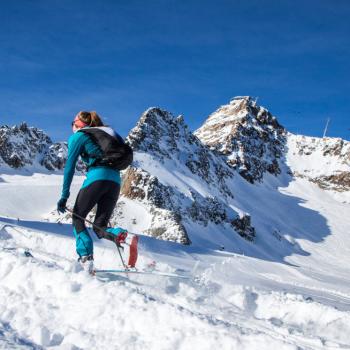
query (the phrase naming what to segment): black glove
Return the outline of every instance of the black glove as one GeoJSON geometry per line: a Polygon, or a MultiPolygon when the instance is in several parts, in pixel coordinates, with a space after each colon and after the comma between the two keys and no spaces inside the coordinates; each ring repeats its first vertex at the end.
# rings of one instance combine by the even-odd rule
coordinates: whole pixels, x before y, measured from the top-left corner
{"type": "Polygon", "coordinates": [[[66,210],[66,205],[67,199],[63,198],[62,198],[58,201],[57,206],[57,211],[60,213],[64,213],[66,210]]]}

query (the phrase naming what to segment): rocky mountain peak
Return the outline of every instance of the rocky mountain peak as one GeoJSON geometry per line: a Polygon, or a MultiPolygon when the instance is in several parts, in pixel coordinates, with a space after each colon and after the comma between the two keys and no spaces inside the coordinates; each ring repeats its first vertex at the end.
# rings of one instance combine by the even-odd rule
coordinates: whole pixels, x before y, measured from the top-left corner
{"type": "Polygon", "coordinates": [[[39,129],[35,127],[29,127],[24,121],[21,124],[13,126],[3,125],[5,126],[0,126],[0,163],[4,164],[9,167],[17,169],[27,167],[34,167],[39,170],[40,168],[48,170],[59,170],[63,169],[67,155],[67,144],[63,142],[53,143],[49,136],[39,129]]]}
{"type": "Polygon", "coordinates": [[[194,134],[205,144],[211,148],[226,156],[228,164],[235,169],[247,180],[252,183],[262,180],[264,173],[268,172],[275,175],[280,173],[280,169],[279,160],[282,156],[286,139],[286,131],[279,123],[276,117],[271,114],[267,109],[258,105],[255,99],[249,96],[240,96],[232,98],[230,103],[222,106],[209,116],[205,122],[194,134]]]}
{"type": "MultiPolygon", "coordinates": [[[[224,182],[225,178],[232,177],[234,173],[230,167],[225,164],[225,159],[219,154],[214,153],[195,136],[193,134],[186,125],[182,116],[175,117],[170,113],[159,108],[151,108],[144,112],[136,126],[129,133],[127,140],[135,152],[145,153],[163,164],[168,162],[170,167],[174,167],[174,163],[181,167],[185,167],[191,174],[197,176],[208,184],[212,184],[224,195],[230,195],[230,192],[224,182]]],[[[148,165],[141,161],[143,167],[148,165]]],[[[141,165],[139,160],[136,165],[141,165]]]]}
{"type": "Polygon", "coordinates": [[[0,127],[0,156],[4,163],[14,168],[20,168],[26,165],[31,165],[38,154],[44,152],[52,143],[51,139],[41,130],[33,127],[28,127],[27,123],[21,123],[20,125],[11,127],[7,125],[0,127]]]}
{"type": "Polygon", "coordinates": [[[134,164],[124,173],[123,186],[121,192],[124,197],[138,202],[143,206],[148,208],[151,221],[149,228],[144,231],[163,239],[170,239],[186,244],[190,244],[190,239],[187,234],[187,225],[194,222],[205,227],[209,225],[229,226],[246,239],[254,240],[255,231],[250,224],[250,220],[244,213],[233,210],[229,205],[233,197],[233,189],[228,186],[228,181],[234,177],[234,171],[226,162],[225,157],[220,154],[213,152],[196,137],[188,128],[182,116],[175,117],[170,113],[159,108],[151,108],[144,112],[136,126],[129,133],[127,140],[135,151],[134,164]]]}
{"type": "Polygon", "coordinates": [[[187,139],[191,142],[195,142],[195,139],[188,129],[181,115],[176,118],[170,113],[157,107],[152,107],[145,111],[142,115],[136,126],[131,130],[127,138],[128,141],[135,151],[146,151],[152,154],[158,158],[164,158],[172,159],[172,151],[178,147],[177,140],[182,139],[187,139]]]}

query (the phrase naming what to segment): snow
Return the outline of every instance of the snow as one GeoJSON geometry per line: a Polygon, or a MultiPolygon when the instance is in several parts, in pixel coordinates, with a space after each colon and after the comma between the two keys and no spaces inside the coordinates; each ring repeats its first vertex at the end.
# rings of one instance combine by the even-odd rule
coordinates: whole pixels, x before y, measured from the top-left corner
{"type": "MultiPolygon", "coordinates": [[[[251,185],[237,175],[230,184],[236,190],[231,206],[250,213],[258,231],[256,243],[248,243],[227,229],[216,230],[212,223],[201,233],[203,226],[193,223],[186,224],[193,244],[186,246],[141,235],[138,267],[142,268],[155,261],[159,271],[191,275],[190,280],[145,275],[94,277],[87,276],[76,263],[75,244],[70,225],[46,221],[52,219],[51,213],[60,194],[62,175],[35,173],[30,176],[2,173],[0,187],[0,348],[9,349],[213,349],[350,349],[350,278],[349,203],[344,203],[345,194],[341,197],[330,191],[325,191],[304,179],[290,179],[285,175],[278,178],[267,174],[262,184],[251,185]],[[23,253],[27,247],[36,258],[25,257],[23,253]]],[[[108,269],[121,267],[113,243],[95,238],[95,264],[97,268],[108,269]]],[[[127,224],[137,217],[133,230],[140,233],[149,224],[147,210],[140,203],[121,198],[125,203],[127,216],[121,219],[127,224]]],[[[169,183],[177,178],[179,188],[185,192],[186,178],[176,173],[169,183]]],[[[73,182],[72,200],[84,178],[78,175],[73,182]]],[[[166,178],[169,174],[163,169],[162,177],[166,178]]]]}
{"type": "MultiPolygon", "coordinates": [[[[24,170],[20,171],[17,170],[17,175],[12,168],[12,172],[6,173],[1,175],[0,188],[0,201],[1,215],[24,219],[43,218],[47,213],[47,209],[54,206],[60,197],[63,180],[62,175],[53,174],[49,175],[43,173],[33,172],[26,173],[24,170]]],[[[73,180],[70,201],[74,200],[76,194],[84,179],[84,176],[75,176],[73,180]]]]}
{"type": "MultiPolygon", "coordinates": [[[[190,246],[155,239],[144,235],[155,219],[160,224],[170,226],[166,216],[154,217],[154,209],[145,202],[120,197],[117,223],[131,232],[140,234],[140,252],[138,268],[146,268],[155,261],[157,271],[189,275],[188,280],[152,275],[113,275],[87,276],[76,261],[75,244],[70,224],[65,219],[58,223],[54,210],[62,188],[62,173],[51,174],[36,162],[24,169],[14,170],[1,163],[0,175],[0,349],[207,349],[350,349],[350,251],[349,228],[350,191],[323,190],[306,179],[349,170],[346,161],[349,144],[343,147],[340,155],[325,155],[325,150],[336,149],[341,142],[336,139],[320,139],[288,134],[286,159],[280,176],[265,174],[261,183],[250,184],[237,174],[224,180],[234,196],[225,199],[226,210],[237,214],[248,213],[257,232],[254,243],[243,240],[227,221],[218,225],[209,220],[205,224],[183,217],[183,223],[192,242],[190,246]],[[27,248],[35,258],[24,256],[27,248]],[[291,177],[291,171],[305,176],[291,177]]],[[[177,149],[168,158],[160,152],[159,157],[139,151],[135,155],[135,164],[175,191],[180,205],[186,205],[193,192],[198,193],[199,202],[210,196],[222,197],[221,184],[216,181],[207,181],[198,168],[195,175],[183,164],[187,153],[195,155],[200,146],[188,143],[185,137],[168,140],[165,129],[165,140],[177,149]]],[[[113,243],[94,237],[95,266],[100,269],[121,268],[113,243]]],[[[83,176],[75,175],[71,189],[70,208],[83,181],[83,176]]],[[[230,102],[228,119],[240,117],[239,105],[245,97],[230,102]]],[[[213,125],[224,117],[215,113],[209,118],[213,125]]],[[[167,143],[162,138],[160,150],[167,150],[167,143]]],[[[209,166],[210,180],[217,180],[209,166]]],[[[222,133],[230,133],[229,128],[223,127],[222,133]]]]}
{"type": "Polygon", "coordinates": [[[333,147],[342,140],[335,138],[319,138],[303,136],[299,135],[289,134],[287,146],[289,150],[288,155],[288,165],[295,171],[301,174],[305,173],[308,177],[315,177],[321,175],[325,176],[334,174],[341,171],[349,171],[349,162],[341,161],[341,158],[346,158],[346,154],[349,154],[350,148],[350,143],[344,141],[345,145],[342,149],[342,152],[337,156],[328,154],[324,154],[325,149],[333,147]],[[299,154],[298,146],[302,146],[306,149],[303,154],[299,154]]]}

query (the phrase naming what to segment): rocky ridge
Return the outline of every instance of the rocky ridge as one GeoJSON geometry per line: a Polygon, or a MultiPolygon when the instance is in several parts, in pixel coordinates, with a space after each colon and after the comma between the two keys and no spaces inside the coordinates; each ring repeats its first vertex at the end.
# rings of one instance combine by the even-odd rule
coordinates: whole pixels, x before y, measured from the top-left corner
{"type": "Polygon", "coordinates": [[[181,116],[176,118],[169,112],[156,108],[151,108],[144,113],[135,127],[128,135],[127,140],[136,153],[134,165],[124,174],[122,195],[128,198],[142,202],[152,209],[152,226],[148,231],[151,235],[166,239],[171,239],[186,244],[190,243],[186,228],[186,223],[195,222],[205,226],[209,224],[222,225],[227,224],[231,225],[232,229],[240,228],[237,232],[248,240],[254,240],[255,230],[250,224],[247,214],[235,210],[229,206],[229,199],[234,197],[233,190],[226,182],[235,175],[222,156],[213,152],[209,148],[202,144],[198,138],[191,133],[181,116]],[[155,167],[168,169],[169,174],[157,174],[155,167]],[[192,185],[181,180],[177,181],[180,177],[194,180],[192,185]],[[165,215],[167,220],[159,220],[165,215]],[[174,184],[170,180],[174,175],[174,184]]]}
{"type": "MultiPolygon", "coordinates": [[[[59,142],[55,143],[41,130],[34,127],[30,127],[24,122],[19,125],[10,127],[6,125],[0,127],[0,165],[2,164],[14,169],[31,168],[40,171],[40,169],[52,171],[63,170],[66,161],[68,148],[66,142],[59,142]]],[[[77,170],[82,171],[84,167],[81,161],[77,165],[77,170]]]]}
{"type": "Polygon", "coordinates": [[[331,190],[339,192],[350,191],[350,142],[339,138],[320,138],[289,134],[288,137],[288,157],[290,157],[292,176],[304,178],[316,184],[321,188],[327,190],[331,190]]]}
{"type": "Polygon", "coordinates": [[[237,170],[241,176],[251,183],[262,181],[263,177],[266,172],[276,175],[280,174],[281,170],[281,166],[280,161],[284,154],[284,149],[286,141],[286,131],[279,123],[276,118],[266,109],[258,105],[252,97],[248,96],[239,97],[232,98],[229,104],[222,106],[208,117],[204,124],[197,130],[194,133],[201,141],[212,149],[220,153],[226,157],[226,161],[232,168],[237,170]]]}

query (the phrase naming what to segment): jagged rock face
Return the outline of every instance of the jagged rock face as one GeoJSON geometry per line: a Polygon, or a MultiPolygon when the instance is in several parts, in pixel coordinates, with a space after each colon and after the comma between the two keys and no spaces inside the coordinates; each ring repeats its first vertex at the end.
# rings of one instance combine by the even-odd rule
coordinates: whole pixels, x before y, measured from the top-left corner
{"type": "Polygon", "coordinates": [[[188,168],[192,174],[197,176],[209,184],[217,187],[223,196],[229,196],[233,197],[233,192],[226,186],[225,179],[233,177],[235,173],[226,165],[223,157],[210,151],[199,139],[190,132],[181,115],[176,118],[169,112],[156,108],[151,108],[143,114],[135,128],[131,130],[126,140],[136,152],[145,152],[164,164],[165,160],[177,161],[188,168]]]}
{"type": "Polygon", "coordinates": [[[146,203],[151,210],[152,220],[151,227],[144,232],[158,238],[175,241],[184,244],[190,244],[190,239],[182,222],[187,220],[199,223],[206,226],[210,223],[214,223],[218,225],[228,223],[244,238],[252,241],[255,236],[255,229],[246,220],[245,216],[241,217],[227,208],[224,202],[215,197],[203,197],[194,191],[190,191],[191,197],[187,198],[172,187],[163,185],[157,177],[140,168],[129,168],[125,174],[121,194],[128,198],[146,203]],[[230,220],[233,216],[236,219],[230,220]]]}
{"type": "Polygon", "coordinates": [[[350,144],[349,142],[339,138],[322,138],[310,137],[298,135],[292,135],[295,136],[295,141],[299,156],[306,155],[310,155],[316,152],[321,152],[322,156],[327,157],[327,156],[338,157],[340,163],[346,164],[350,164],[350,144]]]}
{"type": "Polygon", "coordinates": [[[253,241],[256,235],[255,232],[255,228],[251,226],[251,216],[246,214],[233,220],[232,221],[232,225],[242,237],[250,241],[253,241]]]}
{"type": "MultiPolygon", "coordinates": [[[[185,228],[185,222],[196,222],[202,225],[206,226],[210,223],[221,225],[228,223],[235,229],[234,220],[239,220],[239,214],[229,207],[227,200],[234,197],[233,190],[227,185],[226,180],[231,179],[235,175],[233,169],[227,165],[225,157],[212,151],[190,132],[184,122],[182,117],[175,118],[169,113],[158,108],[152,108],[145,112],[137,125],[130,133],[127,140],[136,153],[134,166],[126,172],[123,180],[122,195],[128,198],[146,203],[152,210],[152,226],[148,231],[153,235],[165,239],[172,239],[187,244],[191,243],[185,228]],[[157,161],[166,168],[182,174],[186,178],[196,178],[205,185],[205,192],[211,192],[206,195],[198,189],[187,184],[181,189],[175,184],[165,184],[161,173],[159,176],[153,168],[148,169],[148,163],[141,160],[147,155],[157,161]],[[160,211],[167,219],[162,227],[157,216],[160,211]],[[171,226],[171,233],[166,229],[171,226]]],[[[238,232],[243,236],[253,238],[256,232],[249,227],[238,232]]]]}
{"type": "Polygon", "coordinates": [[[230,166],[237,170],[246,180],[252,183],[262,180],[264,173],[268,172],[277,176],[281,171],[279,161],[283,155],[286,138],[286,131],[278,122],[276,118],[266,109],[257,105],[250,97],[237,97],[231,100],[230,104],[223,106],[209,116],[205,123],[194,133],[201,141],[212,149],[226,156],[227,162],[230,166]]]}
{"type": "Polygon", "coordinates": [[[191,243],[185,228],[181,222],[181,215],[178,207],[174,202],[174,193],[173,189],[160,183],[158,178],[139,168],[129,168],[123,178],[123,184],[121,190],[122,195],[133,200],[138,200],[146,204],[150,208],[151,222],[150,227],[145,230],[145,233],[161,239],[173,241],[184,244],[189,244],[191,243]]]}
{"type": "Polygon", "coordinates": [[[350,190],[350,142],[344,140],[339,138],[320,138],[289,134],[288,137],[288,156],[290,160],[291,171],[293,176],[298,177],[305,178],[318,185],[321,189],[332,190],[342,192],[350,190]]]}
{"type": "Polygon", "coordinates": [[[10,127],[5,125],[0,128],[0,156],[4,162],[13,168],[20,168],[28,165],[32,165],[37,156],[43,153],[52,143],[51,139],[45,134],[42,131],[32,127],[28,127],[24,122],[18,126],[10,127]]]}
{"type": "Polygon", "coordinates": [[[51,170],[56,170],[56,169],[60,170],[64,168],[67,157],[68,152],[68,148],[66,143],[62,142],[59,143],[51,144],[47,149],[41,161],[41,163],[46,169],[51,170]]]}
{"type": "MultiPolygon", "coordinates": [[[[61,170],[64,168],[67,156],[67,143],[63,142],[53,143],[51,139],[41,130],[34,127],[29,127],[25,122],[17,126],[10,127],[6,125],[0,127],[0,161],[15,169],[22,168],[29,166],[37,166],[40,168],[41,166],[50,171],[61,170]]],[[[77,171],[84,171],[84,165],[80,160],[77,165],[77,171]]]]}

